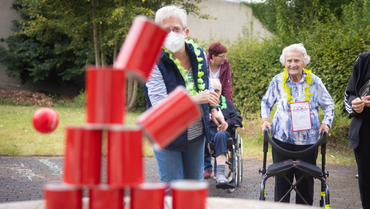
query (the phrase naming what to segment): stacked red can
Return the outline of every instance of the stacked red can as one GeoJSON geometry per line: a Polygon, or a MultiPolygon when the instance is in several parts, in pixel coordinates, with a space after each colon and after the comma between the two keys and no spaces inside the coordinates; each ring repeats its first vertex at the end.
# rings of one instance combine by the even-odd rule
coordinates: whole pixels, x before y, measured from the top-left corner
{"type": "MultiPolygon", "coordinates": [[[[86,73],[86,124],[79,126],[66,126],[66,145],[64,163],[63,183],[48,184],[44,187],[46,203],[46,209],[56,209],[63,208],[82,209],[82,192],[84,188],[89,190],[89,209],[105,208],[116,209],[124,209],[124,189],[131,189],[131,209],[152,208],[164,208],[165,191],[169,185],[163,183],[144,183],[144,177],[142,145],[143,132],[149,138],[157,149],[162,149],[191,123],[202,114],[199,108],[190,98],[184,88],[179,88],[168,95],[167,101],[145,112],[137,121],[138,125],[129,127],[124,125],[125,107],[126,77],[134,78],[143,81],[148,79],[151,69],[161,51],[161,47],[167,32],[146,17],[137,17],[134,21],[125,42],[122,47],[114,66],[108,67],[88,67],[86,73]],[[102,182],[101,178],[102,168],[102,143],[103,137],[107,137],[107,182],[102,182]],[[178,128],[167,128],[175,124],[178,128]],[[187,108],[175,108],[179,106],[187,108]]],[[[203,192],[201,196],[201,203],[199,208],[204,208],[207,194],[203,192]]]]}

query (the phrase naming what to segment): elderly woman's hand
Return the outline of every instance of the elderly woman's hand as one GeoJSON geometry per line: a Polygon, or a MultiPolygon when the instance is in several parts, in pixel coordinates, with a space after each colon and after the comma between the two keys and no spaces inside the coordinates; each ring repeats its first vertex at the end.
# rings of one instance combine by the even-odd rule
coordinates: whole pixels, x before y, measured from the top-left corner
{"type": "Polygon", "coordinates": [[[319,134],[321,134],[321,131],[324,130],[325,130],[327,135],[329,134],[330,130],[329,126],[327,124],[323,123],[322,123],[319,128],[319,134]]]}
{"type": "Polygon", "coordinates": [[[263,118],[263,124],[261,126],[261,130],[263,133],[265,129],[268,128],[270,132],[272,128],[268,118],[263,118]]]}
{"type": "Polygon", "coordinates": [[[360,99],[359,97],[355,99],[354,99],[351,104],[352,108],[355,112],[360,113],[363,111],[365,105],[365,101],[360,99]]]}
{"type": "Polygon", "coordinates": [[[216,93],[212,91],[206,90],[203,91],[193,96],[192,97],[193,101],[198,104],[204,104],[208,103],[212,106],[217,104],[219,99],[219,95],[216,93]]]}

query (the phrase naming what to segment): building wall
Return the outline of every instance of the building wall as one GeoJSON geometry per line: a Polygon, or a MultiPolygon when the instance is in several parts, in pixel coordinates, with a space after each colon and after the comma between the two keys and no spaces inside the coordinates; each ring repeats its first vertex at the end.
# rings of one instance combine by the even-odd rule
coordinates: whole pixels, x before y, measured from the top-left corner
{"type": "Polygon", "coordinates": [[[243,26],[249,30],[249,31],[253,31],[253,34],[261,37],[272,36],[267,30],[263,28],[261,23],[259,20],[252,16],[252,9],[243,4],[238,1],[212,0],[203,0],[200,5],[206,7],[200,11],[203,14],[208,14],[213,18],[208,20],[202,19],[197,18],[190,15],[188,18],[189,37],[196,38],[199,42],[210,40],[227,39],[231,41],[235,40],[238,36],[238,35],[242,35],[243,26]]]}

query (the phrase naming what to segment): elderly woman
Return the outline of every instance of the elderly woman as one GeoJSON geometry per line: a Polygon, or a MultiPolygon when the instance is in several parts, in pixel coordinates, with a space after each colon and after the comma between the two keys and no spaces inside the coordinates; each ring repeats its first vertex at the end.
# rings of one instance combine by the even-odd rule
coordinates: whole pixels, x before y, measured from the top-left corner
{"type": "Polygon", "coordinates": [[[345,105],[346,109],[351,116],[353,116],[349,130],[349,148],[354,149],[355,156],[358,168],[358,180],[362,204],[362,208],[366,209],[370,208],[370,178],[367,176],[370,172],[370,154],[369,150],[370,144],[370,94],[369,90],[370,86],[370,51],[365,53],[361,53],[357,59],[353,67],[351,76],[345,92],[345,105]],[[360,91],[365,89],[365,91],[360,91]]]}
{"type": "MultiPolygon", "coordinates": [[[[328,134],[334,117],[334,104],[332,99],[321,79],[304,68],[310,62],[310,56],[308,56],[303,44],[293,44],[283,49],[280,61],[285,68],[283,72],[278,74],[273,78],[265,95],[262,99],[261,108],[261,112],[263,123],[261,127],[262,132],[266,127],[270,130],[274,141],[281,147],[291,151],[298,151],[303,150],[313,145],[318,139],[319,134],[324,129],[328,134]],[[298,118],[292,117],[296,109],[305,107],[305,113],[304,117],[298,118]],[[272,109],[276,103],[277,108],[271,125],[269,121],[269,116],[272,109]],[[323,111],[323,119],[321,124],[319,120],[319,105],[323,111]]],[[[312,206],[313,200],[314,182],[312,177],[305,178],[297,184],[297,189],[308,204],[312,206]]],[[[290,185],[283,177],[275,176],[275,187],[274,200],[279,201],[289,189],[290,185]]],[[[300,158],[300,160],[316,165],[318,151],[317,149],[313,152],[300,158]]],[[[284,155],[272,148],[272,155],[274,164],[292,158],[284,155]]],[[[293,170],[285,176],[293,183],[294,174],[296,179],[301,178],[301,173],[293,170]]],[[[296,204],[305,204],[304,200],[298,195],[296,195],[296,204]]],[[[290,193],[281,201],[284,202],[289,202],[290,198],[290,193]]]]}
{"type": "Polygon", "coordinates": [[[186,26],[187,20],[186,12],[179,6],[172,5],[163,7],[156,12],[155,22],[163,27],[168,33],[164,42],[163,51],[157,65],[155,65],[147,82],[144,86],[144,91],[149,108],[158,104],[172,91],[178,86],[185,86],[194,101],[200,105],[203,113],[202,117],[189,126],[187,130],[178,137],[169,145],[161,151],[153,150],[157,161],[160,178],[161,182],[169,182],[173,180],[184,179],[188,179],[203,180],[202,172],[203,166],[204,140],[210,140],[209,113],[209,106],[211,110],[212,118],[217,125],[221,125],[221,130],[226,130],[227,126],[226,122],[217,112],[218,95],[214,92],[209,80],[204,54],[202,50],[193,42],[185,40],[188,36],[189,30],[186,26]]]}

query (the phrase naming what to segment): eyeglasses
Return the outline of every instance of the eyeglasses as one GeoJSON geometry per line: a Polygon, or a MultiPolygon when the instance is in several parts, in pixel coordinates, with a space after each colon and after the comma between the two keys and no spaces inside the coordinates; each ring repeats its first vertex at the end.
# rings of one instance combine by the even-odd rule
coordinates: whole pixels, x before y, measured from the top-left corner
{"type": "Polygon", "coordinates": [[[218,89],[214,89],[215,94],[216,93],[219,93],[221,91],[218,89]]]}
{"type": "Polygon", "coordinates": [[[227,54],[225,54],[221,56],[218,55],[217,57],[224,58],[226,58],[227,54]]]}
{"type": "Polygon", "coordinates": [[[186,29],[187,28],[183,28],[173,27],[175,28],[170,29],[172,28],[164,28],[168,34],[169,33],[171,32],[171,31],[175,33],[180,33],[186,29]]]}

